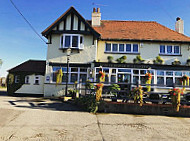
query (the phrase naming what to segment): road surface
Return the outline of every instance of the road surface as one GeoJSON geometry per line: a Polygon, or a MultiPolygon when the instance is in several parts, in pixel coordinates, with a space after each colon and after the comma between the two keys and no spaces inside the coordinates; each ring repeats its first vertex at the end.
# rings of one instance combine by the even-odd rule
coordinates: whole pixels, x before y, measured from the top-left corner
{"type": "Polygon", "coordinates": [[[140,140],[149,141],[158,141],[169,140],[190,141],[190,118],[181,118],[161,116],[146,116],[138,115],[116,114],[98,114],[96,115],[85,112],[83,112],[78,108],[68,104],[59,101],[40,98],[18,97],[10,97],[5,95],[5,93],[0,93],[0,141],[59,141],[127,141],[142,141],[140,140]]]}

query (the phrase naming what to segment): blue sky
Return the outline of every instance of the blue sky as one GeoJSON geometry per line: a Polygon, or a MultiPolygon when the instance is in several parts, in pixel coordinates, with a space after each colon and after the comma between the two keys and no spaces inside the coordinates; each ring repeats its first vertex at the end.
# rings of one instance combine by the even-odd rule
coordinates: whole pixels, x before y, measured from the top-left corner
{"type": "MultiPolygon", "coordinates": [[[[190,0],[127,0],[52,0],[13,0],[17,6],[30,23],[34,26],[38,33],[40,33],[62,14],[71,6],[74,6],[85,19],[91,19],[92,8],[96,6],[92,3],[106,5],[104,6],[100,6],[103,20],[127,20],[150,21],[156,21],[174,30],[175,24],[175,20],[178,16],[182,18],[184,22],[185,35],[190,36],[190,0]]],[[[3,64],[0,69],[0,76],[6,76],[6,71],[11,68],[29,59],[41,59],[46,60],[47,46],[30,28],[16,10],[11,4],[9,0],[0,0],[0,59],[3,59],[3,64]]]]}

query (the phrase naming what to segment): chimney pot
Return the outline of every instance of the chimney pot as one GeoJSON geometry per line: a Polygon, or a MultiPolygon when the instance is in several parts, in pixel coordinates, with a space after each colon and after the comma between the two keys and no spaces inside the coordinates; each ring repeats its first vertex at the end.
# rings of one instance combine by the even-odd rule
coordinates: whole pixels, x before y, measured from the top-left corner
{"type": "Polygon", "coordinates": [[[181,18],[179,17],[177,17],[176,20],[177,21],[181,20],[181,18]]]}
{"type": "Polygon", "coordinates": [[[97,12],[96,11],[96,8],[93,8],[93,13],[97,12]]]}
{"type": "Polygon", "coordinates": [[[100,13],[100,8],[97,8],[97,12],[100,13]]]}

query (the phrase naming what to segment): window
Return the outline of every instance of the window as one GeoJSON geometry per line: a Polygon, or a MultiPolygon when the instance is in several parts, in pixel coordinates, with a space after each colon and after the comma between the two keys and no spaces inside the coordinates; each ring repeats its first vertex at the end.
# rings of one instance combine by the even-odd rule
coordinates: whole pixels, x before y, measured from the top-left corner
{"type": "Polygon", "coordinates": [[[126,52],[131,52],[131,44],[126,44],[126,52]]]}
{"type": "Polygon", "coordinates": [[[53,70],[52,79],[53,77],[52,81],[55,82],[56,82],[56,75],[58,72],[59,69],[60,71],[60,67],[53,67],[53,70]]]}
{"type": "Polygon", "coordinates": [[[165,46],[164,45],[160,45],[160,53],[166,54],[165,53],[165,46]]]}
{"type": "Polygon", "coordinates": [[[173,55],[179,55],[180,53],[180,46],[174,45],[176,46],[170,45],[165,46],[167,45],[160,45],[160,54],[164,54],[173,55]]]}
{"type": "Polygon", "coordinates": [[[168,87],[172,87],[174,83],[177,85],[182,85],[181,78],[182,77],[184,73],[181,71],[167,71],[157,70],[157,84],[164,85],[166,85],[168,87]]]}
{"type": "MultiPolygon", "coordinates": [[[[82,82],[85,82],[87,79],[87,68],[72,67],[68,69],[68,83],[75,83],[75,81],[79,82],[82,78],[82,82]]],[[[52,78],[52,82],[54,82],[55,84],[56,80],[56,76],[58,72],[59,69],[62,69],[63,76],[62,77],[62,82],[64,82],[65,83],[67,79],[67,68],[65,67],[58,67],[54,66],[53,69],[52,78]]]]}
{"type": "Polygon", "coordinates": [[[174,46],[174,54],[179,54],[180,53],[179,48],[179,46],[174,46]]]}
{"type": "Polygon", "coordinates": [[[124,52],[124,44],[119,44],[119,52],[124,52]]]}
{"type": "Polygon", "coordinates": [[[110,43],[106,43],[106,47],[105,51],[110,52],[111,50],[111,44],[110,43]]]}
{"type": "Polygon", "coordinates": [[[40,82],[40,77],[39,76],[35,76],[34,83],[35,84],[39,84],[40,82]]]}
{"type": "Polygon", "coordinates": [[[133,52],[138,52],[138,44],[133,44],[133,52]]]}
{"type": "Polygon", "coordinates": [[[113,52],[117,52],[118,50],[118,44],[112,44],[112,50],[113,52]]]}
{"type": "Polygon", "coordinates": [[[105,46],[105,52],[109,52],[118,53],[116,52],[121,53],[138,53],[139,51],[139,45],[137,44],[126,44],[120,43],[122,44],[110,43],[106,43],[105,46]]]}
{"type": "Polygon", "coordinates": [[[20,79],[20,78],[17,74],[15,77],[15,83],[19,83],[20,79]]]}
{"type": "Polygon", "coordinates": [[[65,36],[64,48],[65,47],[70,47],[71,36],[65,36]]]}
{"type": "Polygon", "coordinates": [[[29,76],[26,76],[25,79],[25,84],[29,84],[29,76]]]}
{"type": "Polygon", "coordinates": [[[170,54],[172,53],[172,46],[167,46],[167,53],[170,54]]]}
{"type": "Polygon", "coordinates": [[[72,47],[78,47],[78,36],[72,36],[72,47]]]}
{"type": "Polygon", "coordinates": [[[83,36],[82,35],[72,34],[64,34],[59,38],[61,38],[60,41],[61,42],[60,45],[61,48],[69,48],[67,47],[76,48],[83,49],[83,45],[84,47],[83,43],[84,41],[83,40],[83,36]]]}

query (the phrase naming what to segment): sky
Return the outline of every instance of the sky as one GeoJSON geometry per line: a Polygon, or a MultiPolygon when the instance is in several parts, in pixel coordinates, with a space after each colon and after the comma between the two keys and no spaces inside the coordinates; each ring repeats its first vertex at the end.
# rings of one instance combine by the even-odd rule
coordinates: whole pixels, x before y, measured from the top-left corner
{"type": "MultiPolygon", "coordinates": [[[[121,20],[144,21],[155,21],[171,29],[175,30],[175,23],[176,17],[181,17],[184,21],[184,31],[185,35],[190,36],[190,0],[52,0],[12,0],[18,8],[26,18],[33,26],[39,34],[52,23],[67,10],[70,6],[74,6],[77,11],[86,19],[91,19],[91,15],[93,7],[100,7],[101,12],[103,20],[121,20]]],[[[7,75],[7,70],[11,69],[17,65],[30,59],[45,60],[47,51],[47,46],[33,31],[16,10],[11,3],[10,0],[0,0],[0,58],[4,61],[0,69],[0,77],[7,75]]]]}

